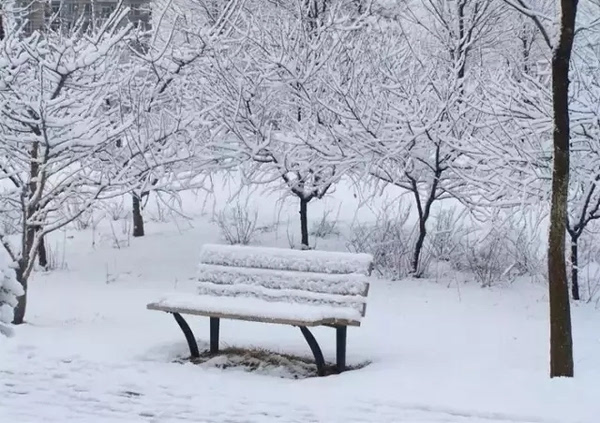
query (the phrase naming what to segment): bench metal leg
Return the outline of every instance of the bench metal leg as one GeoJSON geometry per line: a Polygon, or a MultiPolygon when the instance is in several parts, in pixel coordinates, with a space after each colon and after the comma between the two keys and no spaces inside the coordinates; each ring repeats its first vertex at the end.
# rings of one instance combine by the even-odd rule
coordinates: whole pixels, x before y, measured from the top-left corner
{"type": "Polygon", "coordinates": [[[338,326],[336,329],[336,359],[337,369],[340,373],[346,370],[346,356],[347,334],[347,326],[338,326]]]}
{"type": "Polygon", "coordinates": [[[219,339],[220,319],[215,317],[210,317],[210,354],[217,354],[219,351],[219,339]]]}
{"type": "Polygon", "coordinates": [[[183,332],[187,341],[190,350],[191,358],[198,358],[200,354],[196,340],[194,335],[191,329],[183,317],[178,313],[174,312],[173,315],[176,321],[183,332]]]}
{"type": "Polygon", "coordinates": [[[323,354],[315,338],[306,326],[299,326],[299,327],[311,350],[314,356],[316,362],[317,370],[319,376],[324,376],[325,372],[325,363],[324,359],[323,354]]]}

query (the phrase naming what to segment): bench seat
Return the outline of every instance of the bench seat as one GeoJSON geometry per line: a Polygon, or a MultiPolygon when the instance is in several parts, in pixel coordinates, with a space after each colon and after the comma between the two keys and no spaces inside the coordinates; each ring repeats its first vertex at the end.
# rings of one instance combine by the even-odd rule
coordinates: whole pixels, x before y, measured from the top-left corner
{"type": "Polygon", "coordinates": [[[163,298],[157,302],[147,305],[148,309],[176,313],[250,321],[301,326],[337,325],[352,326],[360,326],[361,312],[351,307],[340,307],[281,302],[274,302],[256,298],[238,297],[219,297],[217,302],[214,296],[173,294],[163,298]]]}

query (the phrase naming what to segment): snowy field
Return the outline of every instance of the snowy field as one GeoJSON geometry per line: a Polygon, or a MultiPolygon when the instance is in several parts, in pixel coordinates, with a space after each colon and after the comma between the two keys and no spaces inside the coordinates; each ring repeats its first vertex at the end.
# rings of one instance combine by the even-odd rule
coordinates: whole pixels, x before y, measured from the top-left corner
{"type": "MultiPolygon", "coordinates": [[[[192,221],[169,223],[148,222],[145,239],[123,239],[118,249],[114,240],[122,237],[124,221],[103,222],[94,230],[59,232],[49,241],[58,269],[48,273],[36,273],[31,283],[27,324],[18,328],[14,338],[0,338],[0,422],[36,423],[65,422],[303,422],[481,422],[595,423],[600,415],[600,312],[594,304],[575,304],[573,311],[577,377],[572,380],[548,379],[548,307],[545,287],[528,279],[484,290],[453,272],[440,270],[435,280],[372,281],[366,317],[361,327],[348,329],[348,364],[370,363],[366,367],[339,375],[296,380],[285,377],[285,370],[273,366],[251,373],[237,367],[222,369],[208,363],[200,365],[177,361],[188,353],[184,337],[169,315],[145,309],[146,304],[169,292],[193,292],[198,252],[204,242],[221,242],[217,226],[199,212],[192,221]]],[[[311,358],[310,352],[298,329],[294,327],[224,320],[221,324],[222,346],[265,349],[311,358]]],[[[314,332],[329,362],[335,358],[335,333],[329,328],[317,328],[314,332]]],[[[288,246],[285,224],[275,232],[263,234],[258,241],[262,245],[288,246]]],[[[208,342],[208,318],[188,317],[202,347],[208,342]]],[[[335,237],[322,242],[322,248],[343,249],[344,241],[335,237]]],[[[294,210],[285,208],[279,219],[296,218],[294,210]]]]}
{"type": "MultiPolygon", "coordinates": [[[[0,255],[0,277],[0,333],[17,321],[14,337],[0,336],[0,423],[256,422],[341,423],[600,423],[600,19],[600,0],[576,1],[535,0],[293,1],[234,0],[102,1],[102,7],[90,7],[90,1],[51,1],[43,13],[36,7],[41,1],[0,0],[0,255]],[[372,278],[363,326],[348,328],[348,372],[315,378],[311,353],[298,327],[226,320],[221,322],[221,355],[191,362],[186,341],[171,315],[146,308],[169,293],[176,306],[191,304],[230,313],[255,312],[297,323],[306,317],[362,319],[363,297],[313,289],[328,282],[303,279],[301,288],[270,275],[283,289],[244,284],[259,273],[240,269],[234,284],[197,286],[199,253],[203,244],[227,242],[230,212],[249,227],[253,246],[339,251],[372,252],[388,271],[372,278]],[[575,378],[551,379],[545,251],[551,252],[553,306],[568,303],[561,247],[566,224],[573,299],[572,308],[575,378]],[[259,298],[301,298],[308,301],[265,310],[259,298]],[[133,238],[132,215],[143,209],[147,236],[133,238]],[[232,293],[219,302],[201,294],[232,293]],[[160,196],[173,195],[170,205],[155,203],[160,196]]],[[[565,306],[553,315],[553,353],[553,374],[571,375],[571,349],[555,353],[572,339],[565,306]]],[[[330,364],[336,356],[335,330],[323,326],[313,330],[330,364]]],[[[209,318],[188,316],[202,349],[208,346],[209,318]]],[[[144,233],[137,218],[135,235],[144,233]]]]}

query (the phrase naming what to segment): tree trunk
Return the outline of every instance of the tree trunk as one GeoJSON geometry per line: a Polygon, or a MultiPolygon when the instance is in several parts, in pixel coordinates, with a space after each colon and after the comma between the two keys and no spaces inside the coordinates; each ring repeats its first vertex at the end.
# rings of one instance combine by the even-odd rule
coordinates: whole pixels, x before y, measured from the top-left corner
{"type": "Polygon", "coordinates": [[[14,310],[13,324],[18,325],[24,323],[24,318],[26,310],[27,300],[27,291],[28,285],[27,280],[24,276],[25,269],[25,265],[23,261],[19,261],[17,269],[15,270],[16,274],[16,278],[18,282],[22,285],[24,293],[23,295],[17,298],[17,304],[14,310]]]}
{"type": "Polygon", "coordinates": [[[571,242],[571,261],[572,265],[571,274],[572,278],[571,279],[571,284],[572,298],[575,300],[580,300],[579,284],[578,277],[578,237],[572,237],[571,242]]]}
{"type": "Polygon", "coordinates": [[[300,211],[301,233],[301,249],[309,249],[309,235],[308,230],[307,211],[308,201],[301,197],[300,198],[300,211]]]}
{"type": "Polygon", "coordinates": [[[140,197],[135,194],[132,194],[132,202],[133,232],[133,237],[141,237],[145,235],[144,224],[143,217],[141,211],[141,201],[140,197]]]}
{"type": "Polygon", "coordinates": [[[456,54],[455,60],[458,60],[459,65],[458,74],[458,78],[460,82],[460,89],[461,95],[464,91],[464,79],[466,71],[466,57],[465,44],[467,41],[465,38],[465,10],[466,2],[462,1],[458,3],[458,21],[459,31],[458,50],[456,54]]]}
{"type": "Polygon", "coordinates": [[[423,219],[419,219],[419,234],[415,245],[415,249],[413,253],[413,257],[411,265],[411,272],[413,276],[417,277],[417,278],[421,276],[419,269],[420,258],[425,239],[427,234],[426,225],[426,221],[423,219]]]}
{"type": "Polygon", "coordinates": [[[530,52],[529,50],[530,46],[529,46],[526,34],[523,34],[523,38],[521,39],[522,43],[523,61],[523,70],[526,75],[530,75],[530,67],[529,63],[530,59],[530,52]]]}
{"type": "Polygon", "coordinates": [[[566,270],[565,249],[565,239],[567,216],[570,156],[569,86],[569,70],[571,54],[573,46],[577,0],[561,0],[561,20],[559,44],[554,51],[552,62],[552,77],[554,120],[554,155],[550,220],[548,259],[550,315],[550,377],[573,377],[574,371],[569,290],[566,270]]]}
{"type": "MultiPolygon", "coordinates": [[[[1,12],[0,14],[0,40],[3,40],[5,37],[4,27],[3,20],[3,16],[1,12]]],[[[0,11],[2,10],[2,6],[0,4],[0,11]]]]}
{"type": "MultiPolygon", "coordinates": [[[[34,263],[37,258],[36,255],[39,251],[39,245],[35,246],[35,239],[39,229],[38,227],[25,225],[24,227],[25,233],[22,242],[22,255],[17,264],[17,268],[15,269],[17,282],[21,284],[24,294],[17,298],[17,305],[14,310],[13,324],[18,325],[24,323],[24,319],[26,311],[28,288],[28,279],[30,271],[29,267],[30,263],[34,263]]],[[[26,213],[25,222],[26,222],[34,215],[33,208],[28,208],[26,213]]]]}
{"type": "Polygon", "coordinates": [[[39,244],[38,249],[38,259],[39,265],[45,270],[49,269],[48,268],[48,263],[47,252],[45,244],[45,237],[42,237],[39,244]]]}

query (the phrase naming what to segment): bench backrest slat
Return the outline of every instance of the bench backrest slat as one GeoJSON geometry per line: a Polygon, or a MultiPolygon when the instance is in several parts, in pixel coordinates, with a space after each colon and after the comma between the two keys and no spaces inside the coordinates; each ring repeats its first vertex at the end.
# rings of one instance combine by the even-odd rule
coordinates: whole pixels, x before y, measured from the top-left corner
{"type": "Polygon", "coordinates": [[[198,287],[198,293],[201,295],[206,295],[218,297],[233,297],[238,298],[243,297],[260,299],[272,302],[279,302],[325,306],[353,308],[359,312],[364,316],[366,298],[360,295],[341,295],[318,293],[308,291],[289,289],[267,289],[261,286],[237,284],[233,285],[223,285],[206,282],[201,282],[198,287]]]}
{"type": "Polygon", "coordinates": [[[207,244],[202,249],[200,255],[200,263],[226,266],[307,272],[335,274],[345,274],[356,273],[366,275],[370,275],[373,258],[370,254],[358,254],[337,252],[315,251],[305,251],[286,249],[258,247],[231,246],[207,244]]]}
{"type": "Polygon", "coordinates": [[[231,267],[201,263],[198,267],[198,274],[200,279],[207,282],[230,285],[237,284],[260,286],[271,289],[292,289],[309,291],[317,293],[323,293],[343,295],[366,295],[369,285],[367,276],[359,274],[329,274],[309,272],[296,272],[264,269],[231,267]]]}

